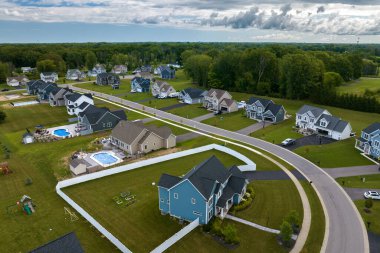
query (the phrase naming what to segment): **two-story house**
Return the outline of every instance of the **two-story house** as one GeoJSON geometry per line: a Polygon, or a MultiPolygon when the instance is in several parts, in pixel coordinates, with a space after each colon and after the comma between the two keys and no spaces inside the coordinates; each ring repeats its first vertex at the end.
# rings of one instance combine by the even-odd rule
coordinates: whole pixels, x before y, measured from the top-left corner
{"type": "Polygon", "coordinates": [[[245,193],[248,183],[247,179],[238,167],[234,166],[228,169],[224,166],[216,156],[212,156],[195,167],[182,177],[163,174],[158,182],[159,204],[159,209],[162,214],[168,214],[179,219],[191,222],[199,218],[200,224],[206,224],[215,216],[224,218],[232,206],[240,203],[245,193]]]}
{"type": "Polygon", "coordinates": [[[380,122],[375,122],[366,128],[362,130],[360,138],[356,140],[356,142],[355,147],[363,152],[367,155],[371,156],[376,159],[380,159],[380,122]]]}
{"type": "Polygon", "coordinates": [[[99,85],[110,85],[115,89],[119,88],[120,83],[120,79],[118,75],[111,73],[101,73],[97,75],[96,84],[99,85]]]}
{"type": "Polygon", "coordinates": [[[283,121],[285,117],[286,112],[283,106],[281,105],[276,104],[271,100],[260,98],[251,97],[247,103],[246,108],[246,114],[248,118],[273,123],[277,123],[283,121]]]}
{"type": "Polygon", "coordinates": [[[158,75],[163,79],[174,79],[175,77],[175,69],[168,66],[162,65],[160,66],[159,66],[154,70],[154,74],[158,75]]]}
{"type": "Polygon", "coordinates": [[[92,105],[89,105],[86,109],[78,114],[78,118],[77,131],[82,135],[93,134],[91,133],[98,132],[112,129],[122,120],[126,120],[127,116],[123,110],[110,111],[109,109],[104,107],[100,108],[92,105]]]}
{"type": "Polygon", "coordinates": [[[40,80],[34,80],[27,82],[26,86],[27,92],[30,95],[37,95],[38,89],[38,87],[43,85],[46,84],[44,81],[40,80]]]}
{"type": "Polygon", "coordinates": [[[29,80],[26,76],[17,76],[13,77],[7,77],[6,81],[8,86],[14,87],[26,85],[29,80]]]}
{"type": "Polygon", "coordinates": [[[65,95],[73,93],[72,92],[72,90],[67,88],[62,88],[56,87],[50,92],[49,97],[49,102],[50,106],[65,106],[65,95]]]}
{"type": "Polygon", "coordinates": [[[190,104],[194,104],[203,103],[204,96],[207,94],[207,91],[201,89],[195,88],[186,88],[179,93],[178,98],[184,102],[182,103],[190,104]]]}
{"type": "Polygon", "coordinates": [[[96,64],[93,68],[93,69],[88,71],[87,75],[91,77],[95,77],[99,74],[104,73],[106,73],[106,69],[104,65],[102,64],[96,64]]]}
{"type": "Polygon", "coordinates": [[[120,121],[116,127],[112,130],[111,137],[112,144],[123,150],[131,155],[148,153],[152,151],[164,148],[166,149],[171,148],[176,146],[176,136],[172,132],[170,128],[166,126],[160,127],[153,125],[145,125],[140,121],[130,122],[132,121],[120,121]]]}
{"type": "Polygon", "coordinates": [[[327,110],[320,108],[308,105],[304,105],[296,114],[296,127],[308,130],[333,139],[337,140],[341,140],[349,138],[351,136],[352,128],[349,122],[341,120],[340,118],[331,115],[327,110]]]}
{"type": "Polygon", "coordinates": [[[45,83],[38,86],[37,91],[37,96],[38,100],[42,101],[46,101],[50,98],[49,97],[50,92],[57,88],[57,84],[48,82],[50,83],[45,83]]]}
{"type": "Polygon", "coordinates": [[[89,106],[94,104],[93,98],[91,94],[87,94],[71,93],[72,94],[68,94],[64,95],[65,103],[67,109],[67,113],[70,115],[77,115],[77,116],[82,112],[89,106]]]}
{"type": "Polygon", "coordinates": [[[146,79],[139,77],[134,77],[131,81],[131,92],[149,92],[150,90],[150,79],[146,79]]]}
{"type": "Polygon", "coordinates": [[[203,105],[206,109],[210,109],[214,111],[234,112],[238,110],[238,107],[236,101],[232,100],[232,97],[227,91],[218,89],[210,89],[204,96],[203,105]]]}
{"type": "Polygon", "coordinates": [[[176,91],[172,86],[165,82],[161,81],[157,81],[153,83],[151,90],[154,97],[165,98],[170,97],[177,92],[176,91]]]}
{"type": "Polygon", "coordinates": [[[58,81],[58,74],[55,72],[43,72],[41,73],[40,74],[40,79],[44,81],[45,82],[50,82],[54,83],[54,82],[58,81]]]}
{"type": "Polygon", "coordinates": [[[111,73],[118,74],[123,74],[127,73],[127,70],[128,72],[127,66],[123,65],[116,65],[112,68],[111,73]]]}
{"type": "Polygon", "coordinates": [[[81,80],[85,78],[86,78],[86,74],[77,69],[69,69],[68,71],[67,69],[66,79],[69,80],[81,80]]]}

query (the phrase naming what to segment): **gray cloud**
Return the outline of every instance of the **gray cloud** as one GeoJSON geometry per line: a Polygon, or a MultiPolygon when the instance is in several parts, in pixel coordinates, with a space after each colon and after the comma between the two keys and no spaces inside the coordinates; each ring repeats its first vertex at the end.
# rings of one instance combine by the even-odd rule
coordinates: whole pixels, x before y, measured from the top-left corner
{"type": "Polygon", "coordinates": [[[317,10],[317,13],[321,13],[325,12],[325,7],[323,6],[319,6],[317,10]]]}

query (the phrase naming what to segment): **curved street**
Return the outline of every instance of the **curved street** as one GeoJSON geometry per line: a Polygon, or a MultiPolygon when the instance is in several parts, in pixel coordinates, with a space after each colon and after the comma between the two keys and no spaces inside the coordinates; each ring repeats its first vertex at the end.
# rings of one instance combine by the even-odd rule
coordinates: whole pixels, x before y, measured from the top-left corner
{"type": "Polygon", "coordinates": [[[321,252],[335,253],[339,252],[352,253],[369,253],[369,248],[368,235],[363,221],[358,211],[353,203],[342,187],[337,184],[335,180],[322,169],[304,158],[288,150],[281,147],[262,140],[208,125],[178,116],[113,96],[93,91],[83,89],[70,85],[71,89],[81,92],[86,92],[111,101],[125,105],[134,109],[141,110],[159,117],[209,133],[242,142],[266,151],[276,156],[292,165],[304,175],[307,179],[311,181],[318,193],[325,212],[326,220],[326,228],[324,241],[321,252]]]}

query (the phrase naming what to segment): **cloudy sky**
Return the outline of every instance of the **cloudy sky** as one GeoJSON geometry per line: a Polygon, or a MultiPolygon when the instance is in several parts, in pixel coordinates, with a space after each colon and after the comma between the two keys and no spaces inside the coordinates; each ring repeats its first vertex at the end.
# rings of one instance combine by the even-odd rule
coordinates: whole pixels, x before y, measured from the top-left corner
{"type": "Polygon", "coordinates": [[[0,0],[0,42],[71,42],[104,41],[112,42],[123,41],[218,41],[245,42],[291,42],[356,43],[359,37],[360,43],[380,43],[380,0],[299,0],[293,1],[271,0],[146,0],[107,0],[0,0]]]}

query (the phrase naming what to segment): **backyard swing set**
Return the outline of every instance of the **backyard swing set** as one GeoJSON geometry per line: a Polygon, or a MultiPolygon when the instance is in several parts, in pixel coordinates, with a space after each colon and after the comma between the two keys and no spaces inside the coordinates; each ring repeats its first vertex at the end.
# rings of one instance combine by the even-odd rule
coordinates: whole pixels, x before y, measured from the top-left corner
{"type": "Polygon", "coordinates": [[[14,214],[21,211],[22,212],[26,215],[30,215],[34,213],[36,205],[35,205],[30,197],[26,195],[25,195],[19,200],[21,201],[17,201],[16,204],[10,205],[6,207],[7,213],[10,214],[14,214]]]}

